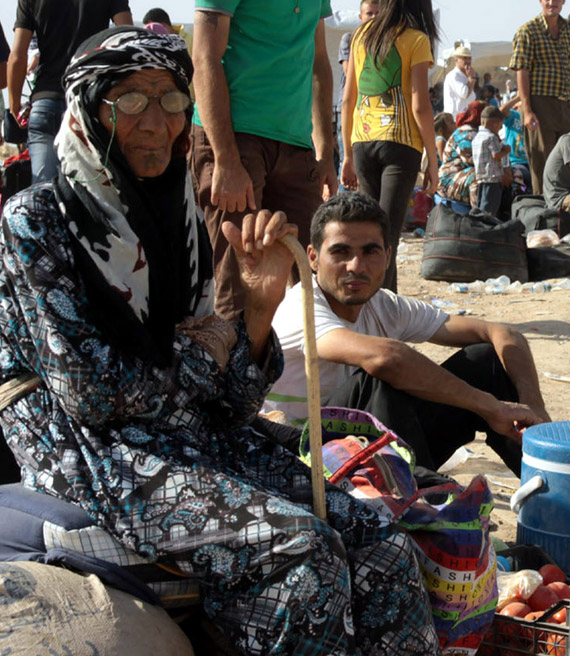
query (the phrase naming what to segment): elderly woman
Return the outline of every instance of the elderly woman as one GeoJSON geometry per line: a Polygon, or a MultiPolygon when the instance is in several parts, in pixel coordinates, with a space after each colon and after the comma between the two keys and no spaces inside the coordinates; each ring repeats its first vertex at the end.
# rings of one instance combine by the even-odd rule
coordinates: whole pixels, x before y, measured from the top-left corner
{"type": "Polygon", "coordinates": [[[446,144],[443,155],[443,161],[439,169],[439,179],[438,194],[447,199],[468,203],[475,208],[477,204],[477,186],[472,151],[472,142],[477,134],[481,119],[481,113],[487,104],[480,101],[474,101],[468,105],[467,111],[458,114],[456,121],[457,128],[451,135],[446,144]]]}
{"type": "Polygon", "coordinates": [[[294,454],[251,424],[269,387],[282,369],[281,353],[270,329],[273,313],[283,296],[292,259],[278,238],[295,230],[281,213],[248,215],[241,231],[229,224],[222,226],[238,257],[247,299],[241,320],[234,326],[212,316],[211,252],[200,214],[196,210],[186,167],[188,89],[192,68],[183,41],[136,28],[114,28],[86,41],[64,75],[68,108],[57,142],[62,174],[52,183],[35,186],[13,198],[4,209],[1,243],[0,367],[3,381],[27,380],[29,389],[0,413],[0,424],[21,467],[25,486],[76,503],[125,545],[144,557],[174,565],[200,582],[204,609],[243,654],[438,654],[439,648],[427,599],[409,541],[374,510],[330,485],[327,492],[328,522],[317,519],[310,510],[310,473],[294,454]]]}

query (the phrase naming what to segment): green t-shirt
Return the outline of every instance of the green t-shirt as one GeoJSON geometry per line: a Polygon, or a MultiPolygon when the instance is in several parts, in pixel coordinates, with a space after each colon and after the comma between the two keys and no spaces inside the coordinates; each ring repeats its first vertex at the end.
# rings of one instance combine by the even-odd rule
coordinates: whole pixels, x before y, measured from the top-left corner
{"type": "MultiPolygon", "coordinates": [[[[196,10],[204,9],[215,10],[231,16],[228,46],[222,60],[229,89],[233,130],[261,136],[302,147],[312,148],[311,136],[312,78],[314,54],[314,35],[319,19],[331,15],[330,0],[214,0],[195,0],[196,10]]],[[[196,108],[193,121],[202,125],[196,108]]]]}

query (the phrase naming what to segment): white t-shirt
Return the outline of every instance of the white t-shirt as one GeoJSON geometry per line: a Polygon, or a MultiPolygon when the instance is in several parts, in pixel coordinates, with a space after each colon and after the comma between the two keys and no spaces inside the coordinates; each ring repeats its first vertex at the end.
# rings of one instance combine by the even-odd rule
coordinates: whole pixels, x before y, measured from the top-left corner
{"type": "MultiPolygon", "coordinates": [[[[313,276],[316,340],[334,329],[348,329],[360,334],[397,339],[401,341],[419,343],[430,339],[448,317],[446,313],[422,301],[397,295],[388,290],[381,289],[363,306],[355,323],[341,319],[334,313],[313,276]]],[[[273,325],[283,349],[285,361],[283,374],[274,384],[265,402],[263,411],[280,410],[294,423],[304,423],[307,416],[304,339],[301,283],[289,290],[274,316],[273,325]]],[[[331,362],[319,358],[319,372],[321,405],[325,405],[332,394],[357,368],[331,362]]]]}
{"type": "Polygon", "coordinates": [[[444,106],[443,111],[452,114],[455,119],[459,113],[466,110],[468,105],[476,99],[476,94],[472,91],[469,95],[469,78],[461,71],[456,67],[446,75],[444,83],[444,106]]]}

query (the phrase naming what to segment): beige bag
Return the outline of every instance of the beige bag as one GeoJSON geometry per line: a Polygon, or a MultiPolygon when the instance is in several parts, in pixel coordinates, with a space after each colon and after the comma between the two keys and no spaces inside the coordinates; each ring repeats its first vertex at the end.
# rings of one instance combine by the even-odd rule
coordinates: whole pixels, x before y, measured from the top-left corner
{"type": "Polygon", "coordinates": [[[0,651],[15,656],[52,656],[56,654],[72,654],[78,656],[193,656],[191,644],[181,630],[163,609],[146,603],[126,593],[106,586],[94,575],[83,576],[64,569],[34,562],[0,562],[0,651]]]}

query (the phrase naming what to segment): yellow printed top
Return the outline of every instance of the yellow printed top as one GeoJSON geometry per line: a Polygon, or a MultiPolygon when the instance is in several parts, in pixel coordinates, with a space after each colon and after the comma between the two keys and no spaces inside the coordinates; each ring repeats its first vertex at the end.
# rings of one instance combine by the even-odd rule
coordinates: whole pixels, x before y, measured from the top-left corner
{"type": "Polygon", "coordinates": [[[352,143],[368,141],[392,141],[412,147],[421,152],[423,151],[423,143],[415,120],[412,113],[411,69],[415,65],[425,62],[434,64],[429,39],[425,33],[414,29],[406,29],[396,40],[384,63],[376,65],[371,56],[367,54],[362,41],[366,27],[355,36],[353,46],[355,70],[358,88],[357,101],[354,112],[353,129],[351,139],[352,143]]]}

